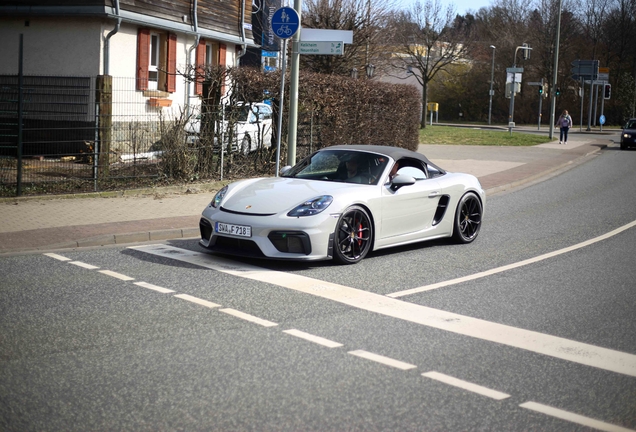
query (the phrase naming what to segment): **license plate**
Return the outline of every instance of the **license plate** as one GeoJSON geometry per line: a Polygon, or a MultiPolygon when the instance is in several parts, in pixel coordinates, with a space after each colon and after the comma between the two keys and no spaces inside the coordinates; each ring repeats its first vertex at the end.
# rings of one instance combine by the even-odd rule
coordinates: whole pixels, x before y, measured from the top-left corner
{"type": "Polygon", "coordinates": [[[244,237],[251,237],[251,226],[246,226],[215,222],[215,230],[217,233],[234,235],[244,237]]]}

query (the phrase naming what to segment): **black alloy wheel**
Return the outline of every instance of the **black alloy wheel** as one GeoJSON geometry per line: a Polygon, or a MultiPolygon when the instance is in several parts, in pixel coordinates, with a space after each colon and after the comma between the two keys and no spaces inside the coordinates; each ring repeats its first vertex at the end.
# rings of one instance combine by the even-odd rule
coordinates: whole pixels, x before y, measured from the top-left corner
{"type": "Polygon", "coordinates": [[[373,228],[368,214],[365,209],[359,206],[351,206],[342,214],[337,224],[334,239],[335,258],[343,264],[351,264],[359,262],[366,256],[370,249],[373,236],[373,228]]]}
{"type": "Polygon", "coordinates": [[[483,210],[481,202],[475,193],[469,191],[460,199],[455,216],[453,238],[459,243],[470,243],[476,239],[480,230],[483,210]]]}

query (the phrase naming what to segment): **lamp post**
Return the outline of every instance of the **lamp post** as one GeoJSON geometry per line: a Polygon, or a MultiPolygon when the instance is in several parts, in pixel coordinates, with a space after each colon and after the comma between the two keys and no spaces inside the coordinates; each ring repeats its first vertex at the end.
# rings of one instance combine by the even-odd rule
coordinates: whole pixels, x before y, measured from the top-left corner
{"type": "Polygon", "coordinates": [[[490,45],[490,47],[493,51],[492,52],[492,58],[491,75],[489,96],[489,106],[488,123],[490,126],[491,122],[492,104],[493,92],[494,68],[495,52],[496,48],[494,45],[490,45]]]}

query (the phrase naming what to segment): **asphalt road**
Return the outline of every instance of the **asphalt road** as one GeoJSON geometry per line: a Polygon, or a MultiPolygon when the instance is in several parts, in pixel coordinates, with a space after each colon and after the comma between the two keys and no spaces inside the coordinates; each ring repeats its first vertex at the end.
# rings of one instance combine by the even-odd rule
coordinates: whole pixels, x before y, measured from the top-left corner
{"type": "Polygon", "coordinates": [[[628,225],[636,220],[636,151],[619,151],[612,146],[590,162],[534,186],[489,198],[480,238],[474,244],[458,246],[442,241],[381,251],[352,266],[337,266],[332,263],[285,263],[228,259],[204,253],[194,240],[171,241],[165,246],[109,247],[0,258],[0,430],[594,430],[636,429],[636,350],[635,289],[636,227],[628,225]],[[436,287],[458,278],[468,279],[436,287]]]}

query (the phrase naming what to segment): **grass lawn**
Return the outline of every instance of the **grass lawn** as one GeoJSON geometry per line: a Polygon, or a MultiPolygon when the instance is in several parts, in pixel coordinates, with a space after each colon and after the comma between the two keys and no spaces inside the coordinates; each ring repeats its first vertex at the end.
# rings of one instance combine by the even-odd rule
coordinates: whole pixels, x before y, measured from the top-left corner
{"type": "Polygon", "coordinates": [[[424,129],[420,129],[419,134],[419,144],[470,145],[507,146],[532,146],[553,141],[548,136],[544,135],[526,134],[513,130],[512,136],[507,130],[503,131],[480,129],[475,129],[463,127],[432,126],[428,126],[424,129]]]}

